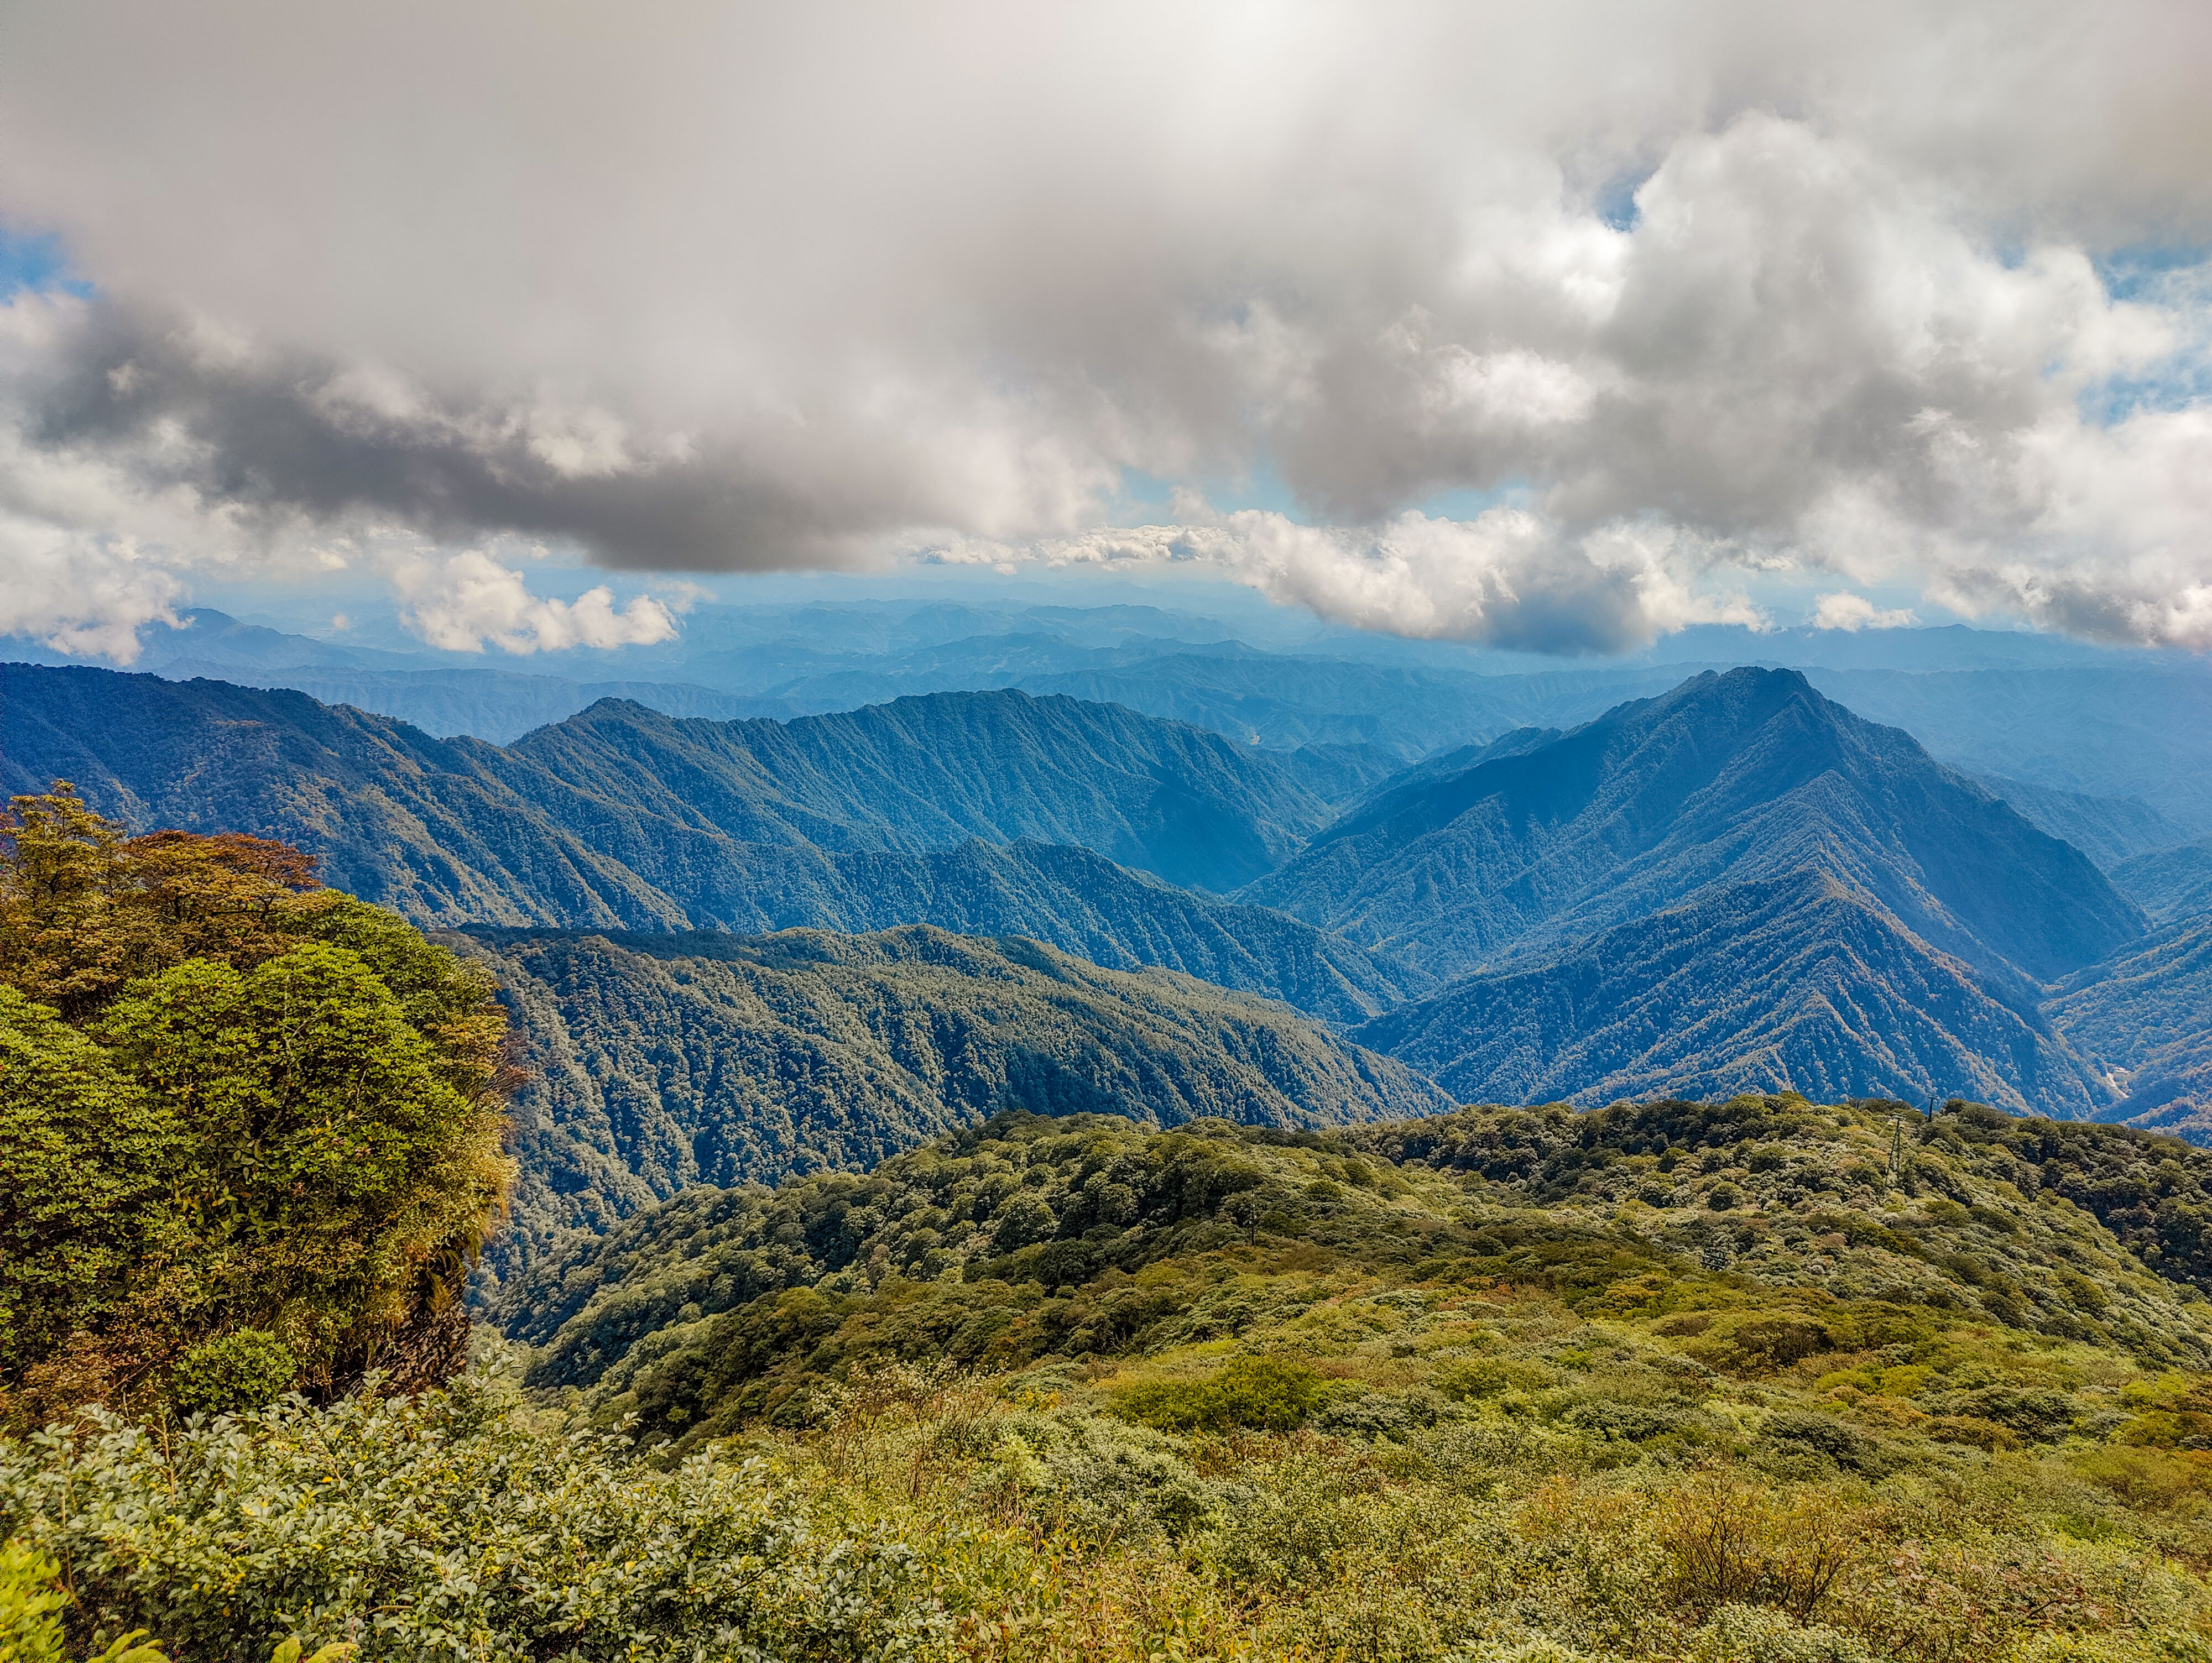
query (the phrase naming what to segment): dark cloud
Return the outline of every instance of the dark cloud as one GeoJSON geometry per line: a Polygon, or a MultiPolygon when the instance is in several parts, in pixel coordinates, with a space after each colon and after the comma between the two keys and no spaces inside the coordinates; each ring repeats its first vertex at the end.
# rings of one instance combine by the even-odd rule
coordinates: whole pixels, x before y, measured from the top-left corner
{"type": "MultiPolygon", "coordinates": [[[[1339,618],[1563,650],[1618,645],[1702,616],[1734,616],[1745,563],[1894,586],[2123,638],[2212,643],[2212,436],[2200,396],[2212,313],[2197,265],[2118,302],[2095,275],[2101,258],[2212,243],[2210,11],[2183,3],[1869,4],[1846,12],[1711,0],[1692,7],[672,7],[641,21],[583,6],[15,9],[0,28],[0,218],[60,235],[99,298],[18,302],[0,336],[0,555],[31,576],[0,628],[122,628],[208,561],[287,563],[398,535],[455,551],[505,536],[573,544],[610,567],[713,570],[848,563],[919,549],[995,561],[1094,558],[1128,472],[1185,483],[1271,476],[1331,531],[1199,514],[1182,551],[1339,618]],[[1518,515],[1444,529],[1408,510],[1443,493],[1491,493],[1518,515]]],[[[1114,557],[1170,558],[1168,532],[1114,557]]]]}

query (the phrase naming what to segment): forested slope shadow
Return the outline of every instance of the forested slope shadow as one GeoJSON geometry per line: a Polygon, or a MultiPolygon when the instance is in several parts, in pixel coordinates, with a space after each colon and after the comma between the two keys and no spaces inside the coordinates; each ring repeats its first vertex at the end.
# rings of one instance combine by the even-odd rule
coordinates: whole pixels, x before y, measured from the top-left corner
{"type": "Polygon", "coordinates": [[[1791,1089],[1818,1098],[1967,1096],[2017,1111],[2076,1120],[2101,1112],[2117,1098],[2104,1072],[2083,1059],[2033,1005],[1999,999],[1966,963],[1924,943],[1873,898],[1809,867],[1785,877],[1707,888],[1684,905],[1600,932],[1552,960],[1472,976],[1353,1029],[1358,1040],[1425,1071],[1462,1102],[1604,1103],[1662,1094],[1699,1097],[1791,1089]]]}
{"type": "Polygon", "coordinates": [[[867,1165],[1011,1106],[1050,1114],[1098,1111],[1164,1126],[1205,1117],[1286,1126],[1337,1125],[1437,1110],[1449,1100],[1414,1071],[1346,1042],[1284,1006],[1164,971],[1108,971],[1024,938],[971,938],[915,926],[859,937],[799,931],[757,938],[718,935],[633,936],[482,931],[439,938],[496,973],[513,1015],[530,1075],[512,1102],[513,1146],[521,1165],[511,1235],[490,1249],[493,1268],[507,1275],[568,1230],[596,1230],[691,1183],[774,1182],[791,1174],[867,1165]]]}

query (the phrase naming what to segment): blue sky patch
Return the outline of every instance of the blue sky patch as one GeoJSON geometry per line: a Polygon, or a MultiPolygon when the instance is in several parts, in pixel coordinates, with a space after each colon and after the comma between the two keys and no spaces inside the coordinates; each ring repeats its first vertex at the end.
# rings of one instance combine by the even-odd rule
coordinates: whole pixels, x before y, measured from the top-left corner
{"type": "Polygon", "coordinates": [[[0,301],[24,291],[42,292],[60,291],[88,299],[94,293],[93,285],[74,274],[58,238],[52,234],[21,234],[0,223],[0,301]]]}

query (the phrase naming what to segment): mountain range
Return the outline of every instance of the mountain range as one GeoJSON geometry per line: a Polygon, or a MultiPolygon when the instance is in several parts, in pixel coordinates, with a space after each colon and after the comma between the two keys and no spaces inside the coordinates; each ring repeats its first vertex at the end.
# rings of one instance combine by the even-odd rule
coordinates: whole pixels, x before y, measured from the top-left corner
{"type": "MultiPolygon", "coordinates": [[[[2068,1116],[2156,1114],[2183,1126],[2203,1095],[2185,1034],[2151,1055],[2113,1043],[2136,1003],[2186,998],[2186,967],[2160,958],[2090,994],[2094,972],[2153,946],[2152,921],[2188,918],[2197,880],[2188,847],[2129,853],[2176,829],[2148,806],[1954,770],[1907,735],[1838,707],[1794,671],[1709,671],[1573,726],[1522,726],[1373,778],[1382,748],[1370,742],[1279,750],[1109,704],[1014,691],[933,694],[823,716],[709,721],[610,699],[507,745],[433,737],[403,723],[282,691],[82,670],[0,667],[0,763],[11,792],[64,776],[131,822],[270,832],[317,852],[328,879],[428,925],[594,932],[635,955],[647,933],[809,930],[862,936],[918,924],[978,938],[1026,937],[1111,971],[1167,970],[1288,1004],[1430,1075],[1456,1096],[1520,1102],[1792,1088],[1827,1096],[1959,1095],[2068,1116]],[[2071,824],[2098,859],[2046,829],[2071,824]]],[[[577,1044],[604,1062],[635,1043],[641,1005],[592,995],[584,979],[538,1001],[530,1043],[549,1057],[577,1044]]],[[[984,1108],[968,1097],[937,1122],[888,1097],[866,1112],[895,1141],[984,1108]]],[[[613,1173],[684,1169],[605,1147],[613,1173]]],[[[1156,1039],[1126,1025],[1133,1055],[1156,1039]]]]}
{"type": "Polygon", "coordinates": [[[2099,1112],[2095,1117],[2164,1129],[2201,1138],[2212,1132],[2212,913],[2200,913],[2166,926],[2106,962],[2083,969],[2063,983],[2045,1010],[2075,1047],[2110,1071],[2121,1101],[2099,1112]]]}
{"type": "Polygon", "coordinates": [[[1807,671],[1815,687],[1865,717],[1909,730],[1943,762],[2029,785],[2102,797],[2136,798],[2191,837],[2212,834],[2212,680],[2199,663],[1923,671],[1817,669],[1807,671]]]}
{"type": "Polygon", "coordinates": [[[1874,899],[1908,930],[1990,974],[2053,979],[2094,961],[2142,932],[2145,920],[2079,851],[2039,831],[1992,794],[1934,762],[1908,735],[1865,721],[1822,697],[1796,672],[1746,669],[1696,676],[1659,699],[1632,701],[1567,734],[1528,733],[1413,772],[1349,810],[1293,859],[1244,895],[1445,976],[1577,938],[1680,903],[1707,885],[1817,869],[1874,899]]]}
{"type": "Polygon", "coordinates": [[[1865,892],[1812,866],[1784,876],[1707,886],[1682,905],[1609,928],[1536,966],[1477,974],[1352,1030],[1357,1040],[1422,1068],[1461,1102],[1602,1103],[1666,1095],[1703,1099],[1792,1089],[1820,1098],[1954,1096],[2068,1119],[2089,1114],[2109,1101],[2100,1074],[2075,1054],[2035,1009],[2006,1004],[1961,960],[1932,948],[1865,892]]]}
{"type": "MultiPolygon", "coordinates": [[[[1942,762],[2005,783],[1996,788],[2038,823],[2105,859],[2094,840],[2043,819],[2027,799],[2038,789],[2073,792],[2092,816],[2139,821],[2146,809],[2181,829],[2164,843],[2212,833],[2198,782],[2212,775],[2212,725],[2161,714],[2203,711],[2212,687],[2201,657],[2100,648],[2046,635],[1951,627],[1865,631],[1693,626],[1626,659],[1562,670],[1555,660],[1438,641],[1405,641],[1308,625],[1234,606],[1216,616],[1148,605],[980,605],[915,599],[700,606],[676,640],[649,646],[539,652],[526,673],[484,666],[481,654],[431,652],[391,622],[307,636],[198,609],[144,629],[139,666],[174,680],[200,676],[261,687],[288,687],[399,719],[439,737],[469,735],[502,743],[615,695],[678,716],[792,718],[938,691],[1017,689],[1111,702],[1278,749],[1331,745],[1374,755],[1375,774],[1524,725],[1572,726],[1626,700],[1660,693],[1697,670],[1748,665],[1804,670],[1821,690],[1863,714],[1907,729],[1942,762]]],[[[42,642],[0,637],[0,659],[68,664],[42,642]]]]}

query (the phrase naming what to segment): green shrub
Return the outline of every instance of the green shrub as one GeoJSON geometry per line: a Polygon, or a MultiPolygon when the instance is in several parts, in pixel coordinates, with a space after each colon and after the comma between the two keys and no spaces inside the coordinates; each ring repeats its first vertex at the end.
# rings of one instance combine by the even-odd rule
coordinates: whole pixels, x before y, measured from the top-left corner
{"type": "Polygon", "coordinates": [[[57,1585],[59,1565],[18,1539],[10,1538],[0,1543],[0,1656],[13,1663],[64,1663],[65,1653],[60,1612],[69,1601],[57,1585]]]}
{"type": "Polygon", "coordinates": [[[1466,1399],[1492,1398],[1507,1391],[1539,1391],[1552,1386],[1556,1379],[1551,1371],[1534,1363],[1513,1358],[1483,1356],[1449,1364],[1438,1372],[1435,1381],[1437,1389],[1451,1399],[1466,1399]]]}
{"type": "Polygon", "coordinates": [[[694,1461],[671,1473],[633,1465],[618,1439],[536,1424],[507,1388],[474,1375],[413,1400],[347,1399],[322,1411],[297,1400],[161,1437],[97,1411],[81,1431],[0,1443],[0,1532],[72,1571],[76,1601],[65,1617],[74,1635],[148,1628],[192,1663],[266,1663],[273,1648],[295,1638],[310,1648],[358,1636],[369,1657],[607,1660],[714,1657],[903,1658],[940,1644],[946,1621],[915,1552],[870,1526],[827,1521],[762,1466],[694,1461]]]}
{"type": "Polygon", "coordinates": [[[1112,1399],[1115,1413],[1129,1421],[1172,1431],[1222,1430],[1235,1427],[1280,1432],[1304,1425],[1327,1399],[1328,1389],[1322,1376],[1308,1366],[1291,1360],[1265,1356],[1241,1357],[1201,1381],[1147,1382],[1125,1387],[1112,1399]]]}
{"type": "Polygon", "coordinates": [[[1728,1604],[1717,1610],[1695,1636],[1685,1663],[1875,1663],[1872,1654],[1856,1637],[1826,1627],[1802,1627],[1781,1612],[1756,1606],[1728,1604]]]}
{"type": "MultiPolygon", "coordinates": [[[[69,1655],[61,1614],[70,1603],[59,1581],[61,1566],[17,1538],[0,1541],[0,1659],[8,1663],[66,1663],[69,1655]]],[[[88,1663],[169,1663],[158,1645],[147,1643],[143,1630],[129,1632],[114,1640],[88,1663]]],[[[289,1658],[280,1654],[275,1663],[296,1663],[297,1647],[289,1658]]]]}
{"type": "Polygon", "coordinates": [[[220,1413],[260,1407],[274,1400],[289,1388],[299,1371],[298,1359],[273,1335],[262,1330],[243,1329],[207,1341],[188,1351],[175,1370],[173,1391],[179,1411],[220,1413]]]}

